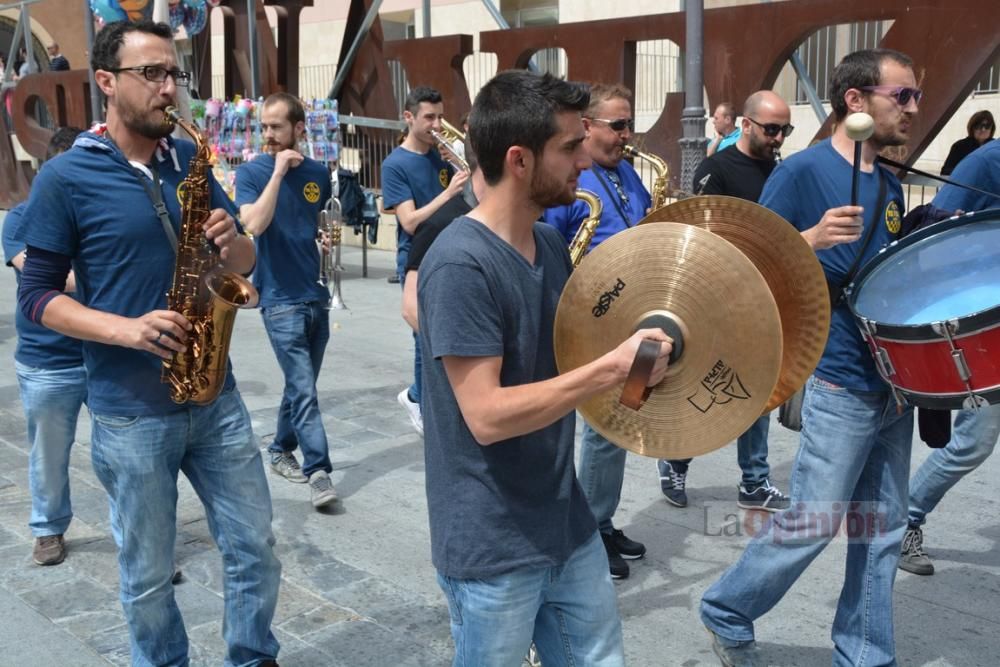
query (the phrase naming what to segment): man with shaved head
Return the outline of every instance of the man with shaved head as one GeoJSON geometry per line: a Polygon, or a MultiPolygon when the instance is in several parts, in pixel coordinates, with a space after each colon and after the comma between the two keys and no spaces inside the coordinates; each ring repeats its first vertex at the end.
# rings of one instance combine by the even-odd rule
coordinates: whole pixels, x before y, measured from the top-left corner
{"type": "Polygon", "coordinates": [[[752,94],[745,102],[741,124],[741,135],[735,145],[736,151],[720,151],[702,161],[695,173],[691,190],[696,194],[721,194],[734,196],[756,202],[763,188],[764,183],[775,166],[775,155],[793,128],[790,124],[790,110],[787,104],[772,91],[762,90],[752,94]]]}
{"type": "MultiPolygon", "coordinates": [[[[740,138],[731,149],[717,152],[701,162],[693,178],[692,191],[697,194],[727,195],[757,202],[765,183],[775,166],[775,157],[784,140],[792,131],[789,106],[772,91],[762,90],[751,95],[744,104],[740,138]]],[[[787,509],[790,499],[770,483],[770,468],[767,460],[769,415],[764,414],[738,439],[738,462],[743,474],[738,488],[737,505],[745,509],[757,509],[771,512],[787,509]]],[[[659,460],[658,465],[662,491],[668,502],[679,507],[687,506],[686,477],[691,459],[659,460]]]]}

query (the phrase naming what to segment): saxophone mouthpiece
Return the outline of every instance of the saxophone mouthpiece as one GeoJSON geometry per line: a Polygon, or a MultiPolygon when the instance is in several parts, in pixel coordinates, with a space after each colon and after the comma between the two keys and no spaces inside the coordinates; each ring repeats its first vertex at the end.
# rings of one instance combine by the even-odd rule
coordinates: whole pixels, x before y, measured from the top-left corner
{"type": "Polygon", "coordinates": [[[180,114],[179,110],[173,106],[167,106],[164,110],[164,124],[172,129],[175,126],[180,114]]]}

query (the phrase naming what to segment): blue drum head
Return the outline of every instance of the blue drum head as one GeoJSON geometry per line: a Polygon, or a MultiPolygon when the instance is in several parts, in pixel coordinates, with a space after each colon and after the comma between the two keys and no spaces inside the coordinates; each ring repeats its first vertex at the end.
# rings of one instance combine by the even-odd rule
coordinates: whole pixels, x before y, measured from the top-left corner
{"type": "Polygon", "coordinates": [[[985,311],[1000,305],[1000,210],[955,218],[924,229],[878,255],[861,273],[852,291],[852,307],[858,316],[881,324],[901,326],[918,326],[944,320],[959,319],[985,311]]]}

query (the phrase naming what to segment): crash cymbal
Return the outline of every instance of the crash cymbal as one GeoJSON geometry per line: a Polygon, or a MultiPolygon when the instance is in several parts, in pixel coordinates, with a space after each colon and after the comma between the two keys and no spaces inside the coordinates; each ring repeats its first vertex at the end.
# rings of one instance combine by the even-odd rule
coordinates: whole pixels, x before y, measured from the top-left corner
{"type": "Polygon", "coordinates": [[[675,321],[683,335],[683,351],[640,409],[634,411],[620,404],[621,386],[597,395],[578,408],[588,424],[608,440],[639,454],[661,458],[686,458],[717,449],[741,435],[760,415],[778,378],[781,358],[781,330],[777,307],[763,277],[746,256],[723,238],[694,226],[664,223],[627,229],[604,241],[586,256],[567,282],[557,309],[554,338],[556,359],[560,372],[566,372],[594,360],[615,348],[652,315],[664,315],[675,321]]]}
{"type": "Polygon", "coordinates": [[[721,236],[741,250],[754,264],[763,276],[771,290],[780,313],[783,338],[783,352],[780,376],[766,405],[765,411],[773,410],[803,386],[818,363],[825,347],[830,323],[829,293],[824,273],[812,249],[795,228],[776,213],[755,203],[734,197],[709,195],[689,198],[669,204],[650,213],[639,224],[654,222],[677,222],[696,225],[721,236]]]}

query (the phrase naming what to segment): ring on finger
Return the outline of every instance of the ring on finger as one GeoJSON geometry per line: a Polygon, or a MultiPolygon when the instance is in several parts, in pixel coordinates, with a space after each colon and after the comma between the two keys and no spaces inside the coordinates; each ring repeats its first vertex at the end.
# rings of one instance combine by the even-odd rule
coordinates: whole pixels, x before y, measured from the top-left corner
{"type": "Polygon", "coordinates": [[[162,331],[158,333],[158,335],[154,341],[155,344],[159,344],[160,341],[163,335],[163,333],[162,331]]]}

